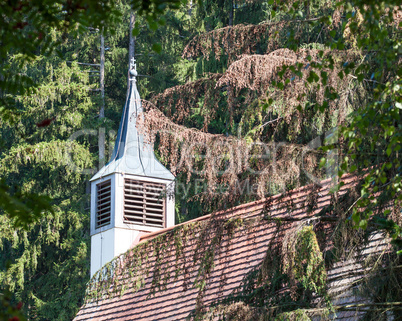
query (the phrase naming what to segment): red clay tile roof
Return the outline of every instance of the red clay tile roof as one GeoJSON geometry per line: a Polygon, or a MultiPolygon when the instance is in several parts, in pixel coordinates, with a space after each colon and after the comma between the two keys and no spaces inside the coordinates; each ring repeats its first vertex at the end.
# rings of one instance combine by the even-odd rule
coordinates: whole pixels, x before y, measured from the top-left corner
{"type": "MultiPolygon", "coordinates": [[[[111,293],[111,298],[106,297],[102,300],[88,303],[82,307],[74,320],[185,320],[199,307],[204,309],[236,292],[242,285],[247,274],[260,266],[266,256],[270,243],[278,237],[276,219],[288,220],[285,231],[290,229],[301,220],[309,220],[313,223],[318,223],[316,215],[337,200],[329,192],[331,180],[322,181],[322,186],[308,186],[296,189],[288,193],[238,206],[226,211],[217,212],[180,225],[143,236],[140,243],[118,262],[116,270],[118,284],[127,287],[123,295],[111,293]],[[206,282],[203,288],[203,278],[206,282]]],[[[328,273],[328,284],[339,305],[364,299],[353,296],[352,292],[345,290],[351,278],[347,273],[352,270],[364,269],[352,259],[337,263],[328,273]]],[[[344,183],[338,195],[348,197],[347,190],[357,184],[357,178],[346,175],[343,179],[344,183]]],[[[384,250],[386,246],[377,235],[366,250],[368,254],[384,250]]],[[[344,320],[355,319],[358,312],[339,312],[336,318],[344,320]]],[[[328,230],[333,222],[322,223],[328,230]]],[[[105,284],[97,284],[98,290],[104,288],[105,284]]],[[[362,277],[353,274],[353,278],[362,277]]],[[[327,241],[327,247],[332,245],[327,241]]]]}

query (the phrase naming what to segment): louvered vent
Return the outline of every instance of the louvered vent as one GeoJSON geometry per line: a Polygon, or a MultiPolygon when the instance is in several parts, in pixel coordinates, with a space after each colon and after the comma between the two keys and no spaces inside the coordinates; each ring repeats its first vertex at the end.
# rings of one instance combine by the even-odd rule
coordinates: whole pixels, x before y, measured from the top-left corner
{"type": "Polygon", "coordinates": [[[164,195],[165,191],[165,185],[161,184],[138,181],[130,179],[125,179],[124,190],[124,223],[145,225],[150,226],[161,227],[165,227],[165,199],[164,195]]]}
{"type": "Polygon", "coordinates": [[[111,218],[111,181],[109,180],[97,185],[97,192],[96,225],[96,229],[106,225],[110,224],[111,218]]]}

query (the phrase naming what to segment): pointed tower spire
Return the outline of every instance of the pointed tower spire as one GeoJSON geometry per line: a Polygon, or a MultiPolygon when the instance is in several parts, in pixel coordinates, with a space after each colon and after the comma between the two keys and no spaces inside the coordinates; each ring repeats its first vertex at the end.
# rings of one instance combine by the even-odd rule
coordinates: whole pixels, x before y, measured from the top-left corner
{"type": "Polygon", "coordinates": [[[137,120],[142,111],[142,106],[141,101],[136,84],[136,79],[137,73],[135,60],[133,57],[130,65],[129,76],[130,84],[115,144],[111,159],[91,180],[95,180],[101,177],[114,173],[121,173],[172,180],[174,180],[174,176],[156,159],[152,145],[144,143],[143,136],[139,134],[136,125],[137,120]]]}
{"type": "Polygon", "coordinates": [[[174,176],[157,160],[151,144],[144,142],[143,136],[139,134],[136,125],[142,111],[141,101],[136,84],[137,71],[134,57],[130,63],[129,76],[129,87],[113,152],[110,160],[91,180],[91,276],[105,264],[118,255],[126,251],[138,241],[141,233],[148,233],[174,225],[174,200],[170,191],[174,190],[174,176]]]}

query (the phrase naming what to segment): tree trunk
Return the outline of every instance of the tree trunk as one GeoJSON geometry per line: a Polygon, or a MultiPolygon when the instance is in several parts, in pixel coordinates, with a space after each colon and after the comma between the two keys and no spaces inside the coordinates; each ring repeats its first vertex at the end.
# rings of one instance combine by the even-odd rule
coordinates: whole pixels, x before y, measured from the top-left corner
{"type": "Polygon", "coordinates": [[[233,26],[234,12],[234,4],[233,0],[232,0],[230,4],[229,17],[229,26],[233,26]]]}
{"type": "MultiPolygon", "coordinates": [[[[226,136],[228,136],[229,127],[232,123],[233,119],[233,109],[232,111],[233,103],[232,91],[231,89],[230,82],[228,82],[227,87],[228,106],[229,108],[229,124],[228,124],[227,120],[225,125],[226,129],[226,136]]],[[[234,2],[233,0],[230,2],[229,19],[229,26],[232,27],[234,22],[234,2]]],[[[229,65],[231,61],[232,62],[231,52],[231,48],[232,44],[231,42],[230,33],[228,33],[228,39],[227,37],[228,47],[228,55],[229,65]]]]}
{"type": "Polygon", "coordinates": [[[130,23],[129,42],[129,49],[128,62],[128,66],[130,66],[131,59],[135,56],[135,38],[132,33],[134,28],[135,22],[135,16],[133,12],[131,12],[130,17],[130,23]]]}
{"type": "Polygon", "coordinates": [[[188,15],[191,17],[192,15],[193,2],[194,1],[190,0],[189,3],[188,15]]]}
{"type": "MultiPolygon", "coordinates": [[[[104,77],[105,55],[105,50],[103,30],[102,31],[101,37],[100,60],[100,82],[101,100],[101,104],[100,108],[99,117],[102,120],[105,116],[105,102],[104,95],[105,97],[104,82],[104,77]]],[[[98,147],[99,149],[99,168],[103,167],[105,163],[105,129],[101,127],[99,131],[98,147]]]]}

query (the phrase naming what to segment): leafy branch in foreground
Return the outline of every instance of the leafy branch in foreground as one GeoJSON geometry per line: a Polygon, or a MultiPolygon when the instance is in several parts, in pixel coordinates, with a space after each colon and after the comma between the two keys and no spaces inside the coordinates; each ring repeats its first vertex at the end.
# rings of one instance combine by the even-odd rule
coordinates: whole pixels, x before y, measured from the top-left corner
{"type": "MultiPolygon", "coordinates": [[[[22,106],[21,98],[27,103],[41,89],[37,79],[28,73],[29,65],[51,55],[55,51],[62,57],[61,46],[67,42],[69,36],[75,38],[83,35],[90,29],[113,34],[116,25],[121,22],[123,14],[119,2],[107,0],[36,0],[30,1],[21,0],[17,1],[0,1],[0,34],[1,38],[0,57],[0,124],[16,125],[28,106],[22,106]]],[[[39,217],[41,212],[50,208],[48,198],[35,194],[25,194],[21,192],[11,192],[4,180],[0,192],[0,207],[12,216],[17,218],[16,225],[25,227],[39,217]]],[[[155,30],[160,25],[165,24],[162,16],[168,8],[178,8],[181,2],[180,0],[130,0],[129,4],[133,10],[144,16],[150,28],[155,30]]],[[[44,105],[39,107],[40,111],[44,109],[44,105]]],[[[139,25],[134,32],[138,33],[139,25]]]]}
{"type": "Polygon", "coordinates": [[[11,218],[15,219],[15,227],[22,227],[26,229],[28,225],[38,220],[44,211],[54,212],[50,203],[51,198],[47,196],[34,193],[25,192],[16,186],[10,187],[2,180],[0,182],[0,206],[9,216],[11,218]]]}
{"type": "MultiPolygon", "coordinates": [[[[343,146],[338,173],[339,178],[345,173],[354,173],[365,176],[360,191],[361,196],[354,204],[352,213],[349,219],[353,221],[356,227],[366,229],[369,221],[373,221],[379,229],[388,231],[393,243],[399,249],[398,253],[402,253],[402,220],[401,215],[402,189],[400,151],[402,143],[402,129],[401,122],[402,100],[401,94],[402,80],[401,56],[402,52],[400,1],[388,0],[370,2],[359,0],[354,2],[340,1],[336,5],[343,18],[342,33],[340,37],[334,30],[331,34],[332,39],[325,44],[329,47],[336,50],[352,49],[359,51],[362,58],[360,62],[349,60],[335,61],[332,56],[324,56],[324,51],[319,52],[322,60],[311,62],[311,70],[305,86],[312,84],[326,86],[328,81],[328,70],[338,70],[339,79],[350,77],[362,84],[367,92],[367,99],[349,115],[348,120],[340,124],[339,131],[343,146]]],[[[336,88],[331,87],[326,90],[323,103],[315,103],[314,107],[317,112],[324,113],[332,101],[338,100],[341,94],[336,88]]],[[[288,70],[296,77],[303,67],[285,67],[282,72],[283,77],[289,77],[288,70]]],[[[290,11],[297,17],[299,13],[297,8],[303,5],[304,1],[295,1],[290,11]]],[[[330,144],[322,150],[327,151],[339,148],[340,144],[330,144]]],[[[278,89],[283,87],[283,83],[277,82],[278,89]]],[[[292,40],[295,40],[295,35],[291,34],[292,40]]]]}

